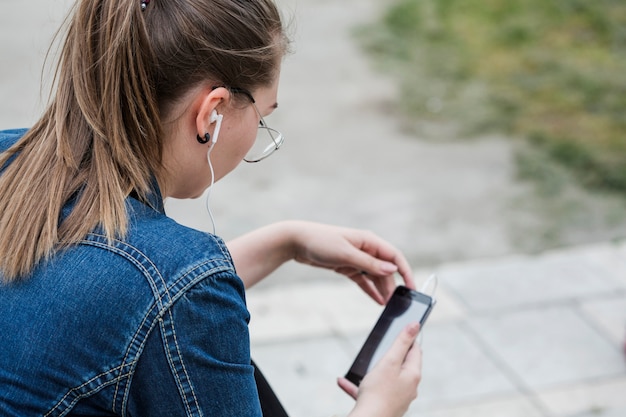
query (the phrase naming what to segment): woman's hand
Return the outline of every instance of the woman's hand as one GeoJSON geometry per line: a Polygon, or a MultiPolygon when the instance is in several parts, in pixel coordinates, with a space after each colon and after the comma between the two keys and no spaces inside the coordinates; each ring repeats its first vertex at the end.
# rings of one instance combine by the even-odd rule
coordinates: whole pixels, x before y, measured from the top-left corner
{"type": "Polygon", "coordinates": [[[409,288],[415,288],[410,266],[401,252],[386,241],[371,232],[302,221],[284,221],[256,230],[227,243],[239,275],[248,288],[264,278],[285,262],[293,259],[301,263],[333,270],[348,277],[355,282],[378,303],[383,304],[388,300],[396,286],[393,274],[398,273],[409,288]]]}
{"type": "Polygon", "coordinates": [[[398,417],[404,415],[412,401],[417,398],[417,389],[421,379],[422,354],[420,346],[414,342],[419,330],[419,323],[414,323],[406,327],[389,350],[365,377],[358,388],[351,382],[344,378],[338,379],[338,385],[347,393],[357,400],[356,405],[348,417],[398,417]]]}
{"type": "Polygon", "coordinates": [[[333,270],[348,277],[356,283],[369,295],[380,304],[385,304],[393,292],[396,286],[394,274],[398,273],[403,279],[405,285],[411,288],[415,287],[410,266],[401,252],[386,241],[369,231],[303,222],[297,222],[297,233],[293,236],[296,241],[294,259],[301,263],[333,270]]]}

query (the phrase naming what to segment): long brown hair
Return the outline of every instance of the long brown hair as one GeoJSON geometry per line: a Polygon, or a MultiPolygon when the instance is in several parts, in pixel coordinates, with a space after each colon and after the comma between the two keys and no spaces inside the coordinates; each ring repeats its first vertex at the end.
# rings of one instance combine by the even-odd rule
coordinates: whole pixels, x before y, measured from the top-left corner
{"type": "Polygon", "coordinates": [[[127,229],[126,198],[133,189],[144,200],[150,191],[152,178],[162,173],[162,135],[161,114],[166,107],[200,82],[213,81],[221,85],[250,89],[269,84],[273,79],[287,44],[279,13],[271,0],[151,0],[143,13],[141,0],[81,0],[74,7],[55,75],[56,91],[41,119],[13,146],[0,156],[0,167],[7,165],[0,178],[0,269],[3,281],[9,282],[26,275],[40,262],[48,258],[60,247],[78,242],[99,224],[110,239],[124,235],[127,229]],[[70,215],[59,225],[62,208],[70,198],[76,198],[76,203],[70,215]]]}

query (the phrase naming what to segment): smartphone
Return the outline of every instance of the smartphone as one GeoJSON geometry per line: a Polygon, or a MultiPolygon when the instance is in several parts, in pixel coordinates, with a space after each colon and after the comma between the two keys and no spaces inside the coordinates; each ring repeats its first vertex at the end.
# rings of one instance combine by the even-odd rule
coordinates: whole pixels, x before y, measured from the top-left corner
{"type": "Polygon", "coordinates": [[[403,286],[398,286],[383,311],[369,335],[345,377],[358,386],[364,377],[378,362],[391,346],[403,329],[410,323],[419,322],[423,326],[436,302],[433,298],[427,295],[403,286]]]}

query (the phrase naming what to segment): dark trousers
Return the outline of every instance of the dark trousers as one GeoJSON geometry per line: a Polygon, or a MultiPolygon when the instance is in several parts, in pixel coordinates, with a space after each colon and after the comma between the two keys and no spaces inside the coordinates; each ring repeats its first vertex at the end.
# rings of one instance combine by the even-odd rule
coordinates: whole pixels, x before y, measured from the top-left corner
{"type": "Polygon", "coordinates": [[[269,384],[253,360],[252,364],[254,368],[254,375],[258,391],[262,412],[264,417],[289,417],[269,384]]]}

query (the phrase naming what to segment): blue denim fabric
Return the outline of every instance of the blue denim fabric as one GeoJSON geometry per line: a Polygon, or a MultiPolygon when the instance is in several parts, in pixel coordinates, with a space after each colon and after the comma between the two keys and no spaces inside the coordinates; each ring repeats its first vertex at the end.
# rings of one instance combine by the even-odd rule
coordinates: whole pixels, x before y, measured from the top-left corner
{"type": "MultiPolygon", "coordinates": [[[[50,260],[39,265],[29,277],[10,285],[0,284],[0,416],[261,416],[261,411],[250,359],[247,309],[243,284],[237,275],[224,242],[215,236],[184,227],[165,216],[160,194],[156,189],[147,205],[129,197],[127,202],[130,224],[128,235],[124,239],[110,242],[96,229],[79,244],[59,252],[50,260]]],[[[0,132],[0,150],[4,150],[22,135],[24,131],[0,132]]]]}

